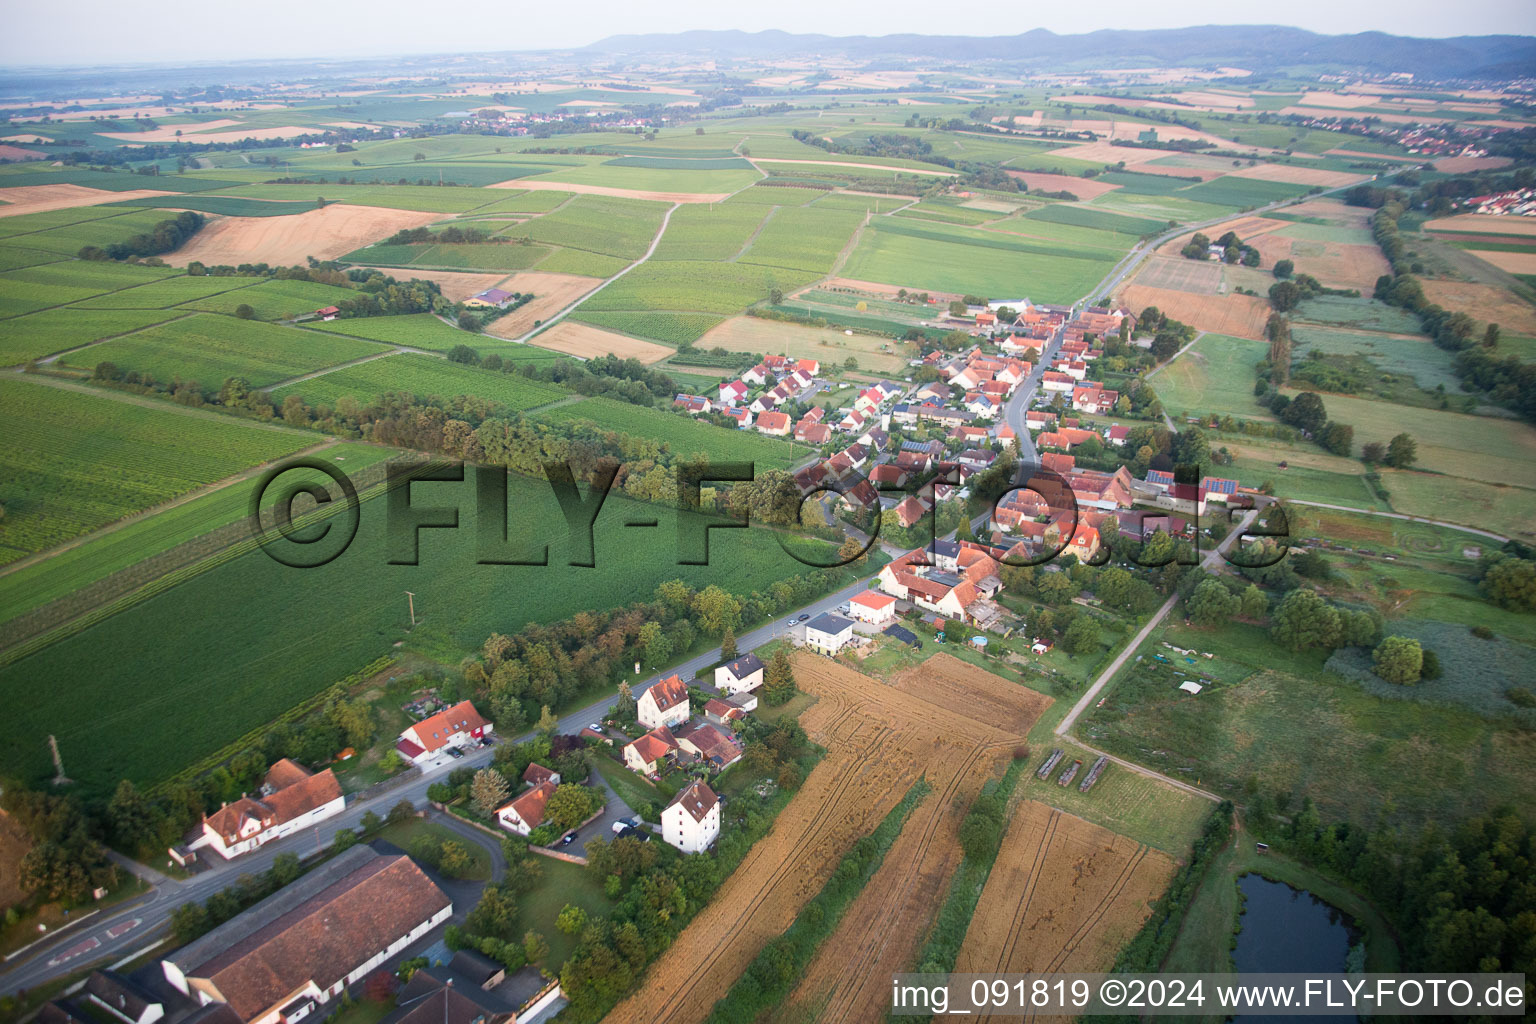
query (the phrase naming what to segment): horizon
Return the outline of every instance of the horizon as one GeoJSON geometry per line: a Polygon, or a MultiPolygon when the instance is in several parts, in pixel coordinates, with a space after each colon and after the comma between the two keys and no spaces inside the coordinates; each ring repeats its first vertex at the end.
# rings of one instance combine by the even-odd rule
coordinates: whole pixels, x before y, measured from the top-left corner
{"type": "MultiPolygon", "coordinates": [[[[1272,7],[1248,0],[1226,6],[1232,20],[1209,21],[1205,5],[1183,0],[1151,10],[1117,0],[1088,12],[1067,11],[1034,17],[999,8],[972,20],[998,26],[995,31],[942,30],[926,6],[901,0],[875,24],[851,11],[830,13],[800,0],[774,10],[771,24],[752,10],[719,14],[712,5],[689,0],[642,12],[611,0],[596,0],[583,8],[594,16],[575,24],[569,19],[537,12],[520,15],[528,24],[507,29],[504,37],[492,26],[474,40],[490,44],[466,48],[462,25],[495,21],[502,12],[485,0],[452,0],[433,24],[403,27],[354,1],[316,7],[283,0],[263,10],[259,25],[249,19],[217,26],[211,37],[200,40],[198,58],[187,60],[181,40],[163,40],[153,27],[105,0],[84,0],[85,11],[66,37],[43,9],[18,9],[0,48],[0,69],[219,64],[295,60],[357,60],[445,56],[458,54],[539,53],[578,50],[615,36],[726,32],[881,38],[896,35],[981,37],[1010,37],[1041,29],[1059,36],[1079,36],[1101,31],[1162,31],[1212,27],[1297,29],[1331,37],[1379,31],[1399,37],[1440,40],[1495,35],[1526,37],[1536,35],[1536,8],[1513,10],[1498,0],[1482,0],[1451,10],[1433,0],[1410,0],[1391,9],[1393,29],[1381,29],[1378,11],[1367,7],[1343,12],[1323,0],[1306,0],[1287,11],[1288,22],[1277,21],[1272,7]],[[354,45],[310,45],[309,40],[358,39],[354,45]],[[582,26],[595,21],[608,27],[601,33],[588,32],[582,26]]],[[[189,0],[172,0],[157,24],[187,16],[207,19],[189,0]]]]}

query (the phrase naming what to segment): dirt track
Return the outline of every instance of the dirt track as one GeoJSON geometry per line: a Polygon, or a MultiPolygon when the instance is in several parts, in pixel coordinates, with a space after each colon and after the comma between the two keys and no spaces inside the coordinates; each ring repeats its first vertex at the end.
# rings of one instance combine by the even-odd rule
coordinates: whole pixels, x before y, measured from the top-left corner
{"type": "Polygon", "coordinates": [[[283,266],[304,264],[310,255],[322,260],[334,259],[380,240],[401,229],[422,226],[443,219],[442,214],[337,204],[299,214],[269,217],[221,217],[212,219],[191,241],[166,257],[166,262],[182,267],[194,260],[209,265],[235,265],[260,262],[283,266]]]}
{"type": "Polygon", "coordinates": [[[1090,972],[1108,969],[1118,951],[1138,930],[1174,872],[1174,862],[1162,853],[1036,801],[1025,801],[1016,808],[998,859],[985,886],[955,966],[958,973],[1090,972]]]}
{"type": "MultiPolygon", "coordinates": [[[[907,961],[936,905],[930,890],[949,876],[936,874],[949,856],[949,836],[938,827],[963,789],[1000,767],[1050,699],[941,655],[889,685],[821,657],[800,653],[793,662],[800,687],[820,698],[800,719],[810,737],[829,751],[767,835],[757,844],[708,905],[650,970],[643,988],[615,1009],[613,1019],[628,1023],[701,1021],[762,947],[785,930],[805,903],[819,891],[843,854],[858,837],[869,833],[918,778],[926,775],[934,790],[913,814],[877,876],[848,913],[810,978],[846,976],[860,983],[876,977],[876,965],[907,961]]],[[[871,986],[845,985],[832,994],[856,1017],[889,998],[883,982],[871,986]]]]}

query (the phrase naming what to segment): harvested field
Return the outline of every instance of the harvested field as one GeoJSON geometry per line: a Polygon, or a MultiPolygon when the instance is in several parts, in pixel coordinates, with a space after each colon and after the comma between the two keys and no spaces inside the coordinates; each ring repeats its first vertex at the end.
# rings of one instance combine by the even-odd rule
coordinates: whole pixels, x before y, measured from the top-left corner
{"type": "Polygon", "coordinates": [[[1379,275],[1390,274],[1390,265],[1376,245],[1321,242],[1299,239],[1276,233],[1267,233],[1243,239],[1260,251],[1261,266],[1266,272],[1280,259],[1293,259],[1298,271],[1313,275],[1326,287],[1360,290],[1364,294],[1370,294],[1379,275]]]}
{"type": "Polygon", "coordinates": [[[533,329],[536,321],[543,321],[575,302],[601,282],[598,278],[568,274],[529,271],[514,274],[500,285],[504,290],[516,293],[533,293],[535,298],[520,308],[498,318],[487,327],[487,333],[506,338],[517,338],[533,329]]]}
{"type": "Polygon", "coordinates": [[[1087,201],[1120,187],[1119,185],[1078,177],[1038,172],[1006,170],[1010,176],[1022,181],[1032,190],[1041,190],[1051,192],[1067,191],[1077,196],[1079,200],[1087,201]]]}
{"type": "Polygon", "coordinates": [[[382,239],[401,229],[419,227],[443,218],[441,214],[337,204],[304,213],[280,217],[223,217],[211,220],[190,242],[165,257],[167,262],[181,267],[194,260],[210,265],[234,265],[259,262],[281,265],[303,265],[310,255],[322,260],[334,259],[382,239]]]}
{"type": "Polygon", "coordinates": [[[1427,221],[1424,225],[1425,230],[1435,232],[1463,231],[1468,232],[1536,236],[1536,218],[1474,214],[1460,214],[1427,221]]]}
{"type": "Polygon", "coordinates": [[[707,332],[696,344],[699,349],[708,350],[717,347],[740,352],[778,352],[797,358],[816,358],[826,366],[841,364],[850,356],[857,359],[860,369],[876,372],[894,372],[907,368],[908,360],[920,354],[913,345],[878,336],[862,334],[846,335],[840,330],[784,323],[746,316],[730,318],[707,332]]]}
{"type": "Polygon", "coordinates": [[[1188,162],[1173,164],[1161,162],[1162,158],[1155,161],[1144,161],[1126,164],[1124,171],[1182,178],[1198,178],[1202,181],[1208,181],[1222,176],[1226,170],[1194,165],[1188,162]]]}
{"type": "Polygon", "coordinates": [[[532,180],[524,178],[492,184],[486,187],[538,191],[554,191],[646,200],[655,200],[676,203],[711,203],[724,201],[731,193],[684,193],[631,189],[606,186],[566,183],[548,180],[532,180]]]}
{"type": "Polygon", "coordinates": [[[1423,157],[1390,155],[1336,148],[1323,150],[1322,156],[1339,156],[1363,158],[1385,161],[1393,161],[1407,163],[1424,163],[1423,157]]]}
{"type": "Polygon", "coordinates": [[[1121,947],[1137,932],[1176,868],[1169,856],[1031,799],[1018,804],[954,967],[957,973],[1091,972],[1108,970],[1121,947]]]}
{"type": "MultiPolygon", "coordinates": [[[[1257,246],[1260,236],[1291,226],[1293,222],[1258,216],[1243,216],[1200,230],[1213,241],[1229,231],[1235,232],[1243,242],[1257,246]]],[[[1158,254],[1166,256],[1179,256],[1179,252],[1192,238],[1192,232],[1174,238],[1159,247],[1158,254]]]]}
{"type": "Polygon", "coordinates": [[[820,699],[800,719],[809,737],[829,751],[766,836],[751,851],[711,901],[650,970],[644,987],[616,1009],[614,1019],[630,1022],[700,1021],[766,942],[781,934],[824,883],[849,845],[873,829],[914,781],[925,774],[935,790],[910,817],[894,849],[810,968],[806,980],[834,1002],[828,1019],[883,1019],[889,997],[881,973],[905,966],[920,940],[958,855],[950,829],[957,823],[948,808],[957,796],[1000,768],[1050,700],[941,653],[888,685],[816,655],[796,654],[794,668],[800,687],[820,699]]]}
{"type": "Polygon", "coordinates": [[[530,344],[585,359],[610,354],[623,358],[634,358],[646,364],[655,363],[673,354],[673,348],[604,330],[565,318],[553,327],[530,340],[530,344]]]}
{"type": "Polygon", "coordinates": [[[1262,163],[1255,166],[1232,171],[1227,176],[1331,188],[1348,185],[1367,180],[1369,176],[1364,174],[1324,170],[1316,168],[1277,164],[1262,163]]]}
{"type": "Polygon", "coordinates": [[[1509,157],[1483,157],[1461,156],[1448,158],[1435,158],[1433,163],[1436,170],[1443,173],[1456,174],[1507,167],[1513,162],[1509,157]]]}
{"type": "Polygon", "coordinates": [[[1174,318],[1190,324],[1200,330],[1252,339],[1260,339],[1270,311],[1268,301],[1257,297],[1244,295],[1206,296],[1185,292],[1136,284],[1123,289],[1120,301],[1138,311],[1152,305],[1174,318]]]}
{"type": "Polygon", "coordinates": [[[1338,225],[1365,229],[1369,228],[1370,215],[1375,211],[1365,208],[1349,206],[1336,199],[1320,198],[1305,201],[1285,208],[1283,212],[1289,215],[1321,219],[1338,225]]]}
{"type": "Polygon", "coordinates": [[[1220,287],[1223,265],[1217,262],[1189,260],[1179,256],[1155,256],[1147,260],[1136,276],[1135,281],[1137,285],[1154,288],[1168,289],[1205,295],[1215,295],[1220,287]]]}
{"type": "Polygon", "coordinates": [[[1505,252],[1481,250],[1470,250],[1471,254],[1506,272],[1519,275],[1536,275],[1536,252],[1505,252]]]}
{"type": "Polygon", "coordinates": [[[498,285],[507,275],[499,273],[461,273],[455,272],[418,270],[408,267],[379,267],[362,269],[376,269],[389,276],[401,281],[416,279],[431,281],[438,284],[443,295],[451,301],[461,301],[479,292],[498,285]]]}
{"type": "Polygon", "coordinates": [[[101,132],[101,136],[132,143],[142,144],[188,142],[220,144],[237,142],[247,139],[282,139],[316,134],[316,129],[312,127],[289,126],[266,128],[250,128],[194,133],[185,131],[188,126],[176,126],[172,125],[147,131],[125,132],[101,132]],[[178,127],[184,133],[178,137],[178,127]]]}
{"type": "Polygon", "coordinates": [[[763,158],[764,162],[775,164],[810,165],[816,166],[849,168],[892,172],[898,174],[908,174],[947,177],[955,177],[957,172],[941,170],[930,170],[918,168],[867,163],[826,160],[792,159],[763,158]]]}
{"type": "Polygon", "coordinates": [[[1178,154],[1177,150],[1161,150],[1146,148],[1139,148],[1129,151],[1124,147],[1116,147],[1108,139],[1085,144],[1071,145],[1047,151],[1048,155],[1101,163],[1108,165],[1115,164],[1132,156],[1139,162],[1144,163],[1178,154]]]}
{"type": "Polygon", "coordinates": [[[1536,334],[1536,307],[1517,298],[1505,289],[1492,285],[1444,280],[1423,279],[1421,283],[1427,298],[1452,312],[1465,312],[1479,321],[1499,323],[1504,331],[1524,335],[1536,334]]]}
{"type": "Polygon", "coordinates": [[[0,217],[7,217],[46,211],[127,201],[132,199],[158,197],[176,194],[157,190],[135,190],[115,192],[68,184],[56,184],[0,188],[0,217]]]}

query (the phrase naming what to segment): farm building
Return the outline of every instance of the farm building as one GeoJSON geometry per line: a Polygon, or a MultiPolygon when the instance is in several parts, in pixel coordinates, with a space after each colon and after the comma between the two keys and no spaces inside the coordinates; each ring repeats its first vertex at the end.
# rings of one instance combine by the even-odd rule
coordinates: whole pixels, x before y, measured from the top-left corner
{"type": "Polygon", "coordinates": [[[463,701],[453,707],[440,712],[409,727],[401,733],[396,748],[407,760],[418,764],[429,760],[447,748],[462,748],[476,742],[493,732],[493,725],[478,712],[470,701],[463,701]]]}
{"type": "Polygon", "coordinates": [[[515,298],[514,293],[498,288],[491,288],[480,292],[464,300],[464,305],[473,308],[504,308],[515,298]]]}
{"type": "Polygon", "coordinates": [[[764,665],[754,652],[745,655],[718,667],[715,671],[715,687],[728,694],[734,694],[754,689],[763,683],[764,665]]]}
{"type": "Polygon", "coordinates": [[[187,846],[192,850],[209,847],[226,859],[257,849],[266,843],[301,830],[341,812],[345,802],[340,785],[329,768],[314,774],[285,757],[271,767],[257,796],[244,796],[203,819],[200,836],[187,846]]]}
{"type": "Polygon", "coordinates": [[[329,1015],[329,1005],[347,989],[448,919],[454,904],[408,856],[384,856],[366,846],[353,847],[160,961],[166,983],[205,1006],[223,1004],[246,1024],[268,1024],[329,1015]]]}
{"type": "Polygon", "coordinates": [[[822,613],[806,624],[806,645],[812,649],[827,655],[835,655],[853,639],[853,621],[831,613],[822,613]]]}
{"type": "Polygon", "coordinates": [[[662,812],[663,839],[684,853],[702,853],[715,841],[720,831],[719,801],[715,793],[703,782],[696,780],[680,792],[662,812]]]}
{"type": "Polygon", "coordinates": [[[637,716],[640,724],[650,729],[661,727],[674,727],[688,720],[690,716],[688,691],[680,676],[674,674],[658,682],[645,691],[637,701],[637,716]]]}

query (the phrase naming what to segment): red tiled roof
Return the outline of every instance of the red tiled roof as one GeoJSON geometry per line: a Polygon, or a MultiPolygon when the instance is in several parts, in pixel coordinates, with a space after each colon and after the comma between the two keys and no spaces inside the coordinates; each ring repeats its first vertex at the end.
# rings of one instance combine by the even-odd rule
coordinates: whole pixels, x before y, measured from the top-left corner
{"type": "Polygon", "coordinates": [[[890,595],[882,594],[872,590],[866,590],[852,598],[850,603],[863,606],[875,611],[879,611],[895,603],[896,598],[890,595]]]}
{"type": "Polygon", "coordinates": [[[524,782],[537,786],[553,779],[556,773],[549,769],[536,763],[530,763],[521,777],[524,782]]]}
{"type": "Polygon", "coordinates": [[[414,733],[414,740],[427,752],[434,752],[442,748],[453,736],[483,727],[490,723],[480,715],[471,702],[466,700],[417,723],[406,731],[414,733]]]}
{"type": "Polygon", "coordinates": [[[658,710],[666,710],[679,704],[687,704],[688,694],[686,685],[678,675],[674,674],[653,685],[646,693],[650,695],[658,710]]]}
{"type": "Polygon", "coordinates": [[[678,805],[697,822],[703,822],[709,813],[718,803],[717,795],[702,781],[695,780],[672,800],[667,809],[678,805]]]}
{"type": "Polygon", "coordinates": [[[677,748],[677,743],[670,730],[664,726],[660,726],[633,740],[628,746],[633,748],[644,762],[651,763],[659,760],[677,748]]]}
{"type": "Polygon", "coordinates": [[[515,811],[517,815],[530,829],[538,827],[544,821],[546,803],[556,790],[556,785],[552,780],[546,779],[538,784],[532,789],[498,810],[498,814],[509,807],[515,811]]]}

